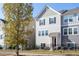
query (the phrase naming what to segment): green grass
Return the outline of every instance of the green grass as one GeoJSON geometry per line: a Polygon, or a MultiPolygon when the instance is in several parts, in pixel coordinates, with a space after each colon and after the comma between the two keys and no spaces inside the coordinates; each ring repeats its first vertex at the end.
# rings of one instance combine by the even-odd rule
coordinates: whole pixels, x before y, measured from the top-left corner
{"type": "Polygon", "coordinates": [[[60,55],[79,55],[79,50],[74,51],[76,50],[55,50],[51,51],[47,50],[30,50],[32,51],[28,51],[34,54],[47,54],[60,55]]]}
{"type": "MultiPolygon", "coordinates": [[[[40,54],[44,55],[42,54],[49,55],[71,55],[72,57],[72,55],[75,56],[75,55],[78,56],[79,56],[79,50],[52,50],[54,51],[46,50],[25,50],[21,51],[20,49],[20,53],[25,53],[29,54],[27,53],[34,54],[38,54],[36,55],[40,54]]],[[[16,50],[0,50],[0,52],[6,53],[7,52],[14,52],[14,54],[16,50]]]]}

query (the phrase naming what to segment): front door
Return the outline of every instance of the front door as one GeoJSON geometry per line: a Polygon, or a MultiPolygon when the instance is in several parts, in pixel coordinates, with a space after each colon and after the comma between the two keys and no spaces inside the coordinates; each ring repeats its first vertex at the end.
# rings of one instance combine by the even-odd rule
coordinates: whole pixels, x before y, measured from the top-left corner
{"type": "Polygon", "coordinates": [[[56,47],[56,37],[52,37],[52,46],[53,48],[56,47]]]}

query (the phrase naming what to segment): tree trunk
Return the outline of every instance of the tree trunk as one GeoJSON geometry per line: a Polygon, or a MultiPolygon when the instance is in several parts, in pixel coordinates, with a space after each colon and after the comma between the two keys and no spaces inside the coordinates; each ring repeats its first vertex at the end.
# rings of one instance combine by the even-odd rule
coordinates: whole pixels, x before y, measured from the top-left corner
{"type": "Polygon", "coordinates": [[[16,48],[16,55],[19,56],[19,45],[17,43],[16,48]]]}

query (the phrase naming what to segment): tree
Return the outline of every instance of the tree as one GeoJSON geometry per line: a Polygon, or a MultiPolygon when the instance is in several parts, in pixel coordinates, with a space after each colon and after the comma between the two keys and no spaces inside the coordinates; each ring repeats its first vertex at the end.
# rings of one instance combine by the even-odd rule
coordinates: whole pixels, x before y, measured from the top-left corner
{"type": "Polygon", "coordinates": [[[5,43],[9,45],[16,45],[16,53],[18,57],[19,53],[19,45],[24,45],[24,44],[26,40],[24,40],[28,38],[26,37],[32,33],[32,29],[31,28],[33,27],[27,28],[29,27],[29,23],[30,25],[32,21],[32,13],[33,7],[32,9],[32,4],[28,3],[24,4],[26,3],[17,3],[9,4],[7,3],[3,5],[4,11],[4,13],[5,19],[7,23],[5,25],[5,36],[6,34],[5,39],[5,43]]]}

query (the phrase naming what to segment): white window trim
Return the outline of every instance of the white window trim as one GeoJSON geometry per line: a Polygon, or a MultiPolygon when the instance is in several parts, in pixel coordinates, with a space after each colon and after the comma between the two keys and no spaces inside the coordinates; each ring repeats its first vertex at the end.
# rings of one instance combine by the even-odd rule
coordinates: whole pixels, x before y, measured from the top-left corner
{"type": "Polygon", "coordinates": [[[40,35],[41,37],[45,36],[49,36],[49,31],[46,29],[43,29],[38,31],[38,37],[39,35],[39,31],[41,34],[40,35]],[[46,30],[48,31],[48,35],[46,35],[46,30]],[[42,35],[42,31],[44,31],[44,35],[42,35]]]}
{"type": "MultiPolygon", "coordinates": [[[[52,16],[47,19],[52,18],[56,17],[57,18],[56,16],[52,16]]],[[[56,24],[57,22],[56,23],[52,23],[52,24],[56,24]]],[[[56,19],[56,21],[57,21],[57,20],[56,19]]],[[[50,24],[50,23],[49,22],[49,24],[50,24]]]]}
{"type": "Polygon", "coordinates": [[[73,35],[79,35],[78,27],[73,27],[73,35]],[[74,34],[74,28],[77,28],[77,34],[74,34]]]}
{"type": "Polygon", "coordinates": [[[68,21],[68,18],[67,16],[67,18],[65,18],[64,17],[63,23],[65,23],[69,22],[68,21]],[[65,19],[66,19],[67,21],[67,22],[65,22],[65,19]]]}
{"type": "Polygon", "coordinates": [[[74,28],[77,28],[78,29],[78,27],[66,27],[68,28],[63,28],[63,34],[64,36],[73,35],[79,35],[79,29],[78,31],[77,29],[78,33],[76,34],[74,34],[74,28]],[[72,28],[72,34],[69,34],[69,28],[72,28]],[[64,29],[67,29],[67,35],[64,35],[64,29]]]}
{"type": "Polygon", "coordinates": [[[68,35],[73,35],[73,27],[68,27],[68,35]],[[72,34],[69,34],[69,28],[72,28],[72,34]]]}
{"type": "Polygon", "coordinates": [[[75,42],[66,42],[68,46],[69,43],[71,44],[72,43],[74,44],[74,48],[76,43],[75,42]]]}
{"type": "Polygon", "coordinates": [[[70,43],[74,43],[75,45],[75,42],[66,42],[67,44],[70,43]]]}
{"type": "Polygon", "coordinates": [[[73,17],[68,17],[68,24],[69,23],[71,23],[74,21],[73,19],[74,19],[74,15],[73,17]],[[72,19],[73,21],[71,22],[69,20],[70,19],[72,19]]]}
{"type": "Polygon", "coordinates": [[[45,26],[46,24],[46,19],[45,21],[45,25],[40,25],[40,21],[44,20],[46,18],[40,18],[39,21],[39,26],[45,26]]]}
{"type": "Polygon", "coordinates": [[[64,17],[63,23],[71,23],[74,21],[73,18],[74,20],[74,16],[69,17],[65,18],[64,17]],[[73,20],[72,22],[69,21],[70,18],[73,20]],[[67,22],[65,22],[65,19],[67,19],[67,22]]]}
{"type": "Polygon", "coordinates": [[[68,36],[68,29],[67,28],[63,28],[63,34],[64,36],[68,36]],[[67,29],[67,35],[64,35],[64,29],[67,29]]]}

